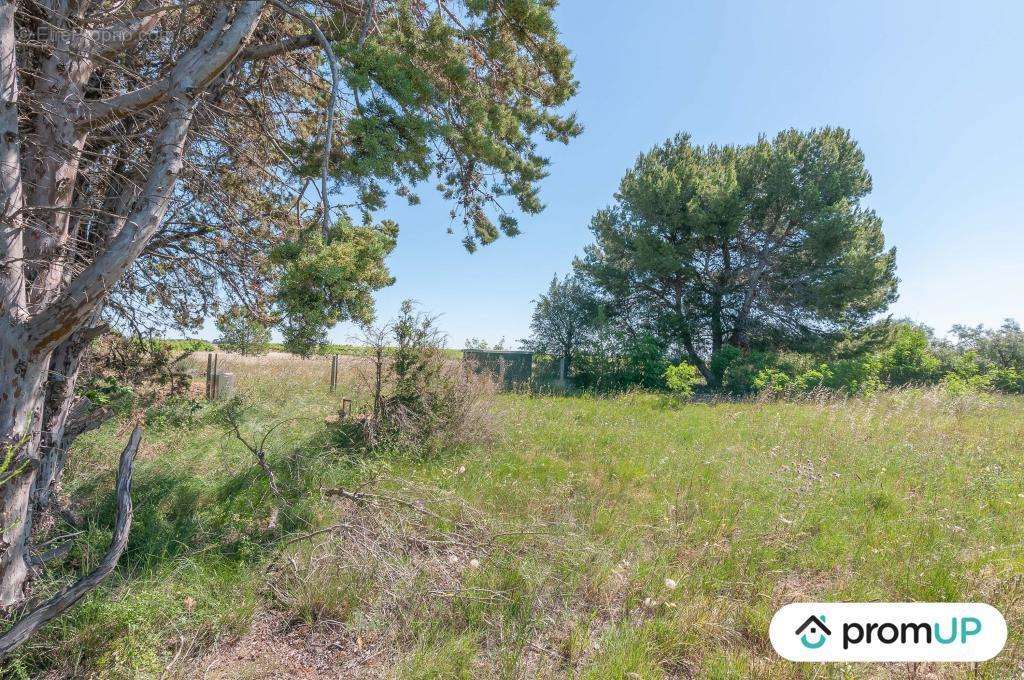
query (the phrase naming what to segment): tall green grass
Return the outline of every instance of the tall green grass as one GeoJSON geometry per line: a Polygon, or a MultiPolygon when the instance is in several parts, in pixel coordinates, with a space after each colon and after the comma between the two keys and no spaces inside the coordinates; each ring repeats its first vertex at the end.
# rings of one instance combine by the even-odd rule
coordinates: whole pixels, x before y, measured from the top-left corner
{"type": "MultiPolygon", "coordinates": [[[[285,418],[268,447],[290,503],[277,532],[265,531],[273,500],[248,451],[214,425],[214,406],[205,406],[184,423],[148,429],[136,473],[136,519],[129,548],[109,582],[19,651],[6,670],[27,677],[192,677],[209,667],[228,677],[281,677],[298,672],[281,653],[281,645],[304,645],[303,654],[322,656],[322,676],[593,678],[1016,677],[1021,665],[1024,498],[1024,398],[945,395],[936,391],[887,392],[865,399],[678,405],[660,396],[638,393],[611,398],[503,396],[496,406],[501,429],[494,443],[430,458],[354,454],[325,421],[343,396],[358,396],[359,379],[349,376],[336,396],[310,374],[269,361],[239,364],[240,388],[258,405],[248,426],[257,433],[285,418]],[[933,600],[990,602],[1003,612],[1011,630],[1007,648],[996,660],[976,666],[798,666],[777,658],[767,640],[767,624],[777,607],[794,600],[933,600]],[[366,494],[360,502],[341,500],[323,492],[340,487],[366,494]],[[258,638],[252,622],[274,620],[275,638],[258,638]]],[[[90,524],[70,562],[48,571],[39,589],[53,588],[97,561],[110,534],[113,468],[128,425],[120,422],[90,435],[76,446],[65,487],[81,502],[90,524]]]]}

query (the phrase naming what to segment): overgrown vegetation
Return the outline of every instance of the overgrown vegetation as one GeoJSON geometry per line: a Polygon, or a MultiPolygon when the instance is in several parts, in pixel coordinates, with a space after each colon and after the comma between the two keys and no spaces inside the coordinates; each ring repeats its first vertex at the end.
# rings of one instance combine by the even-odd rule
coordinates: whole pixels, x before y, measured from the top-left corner
{"type": "Polygon", "coordinates": [[[410,300],[402,303],[399,315],[387,325],[366,328],[365,336],[370,352],[370,368],[366,380],[370,400],[364,411],[342,423],[343,430],[353,443],[372,449],[398,449],[430,454],[485,441],[491,429],[492,417],[490,410],[496,387],[490,376],[480,376],[447,359],[444,349],[445,336],[436,325],[436,317],[417,311],[410,300]]]}
{"type": "MultiPolygon", "coordinates": [[[[1024,332],[1014,320],[1008,320],[998,329],[954,327],[951,340],[937,338],[931,330],[908,321],[886,321],[867,327],[854,336],[832,345],[829,351],[803,353],[781,349],[745,349],[725,345],[708,365],[718,387],[712,390],[702,379],[697,389],[737,397],[768,394],[786,398],[816,392],[834,392],[846,395],[867,394],[886,388],[940,386],[955,394],[974,392],[1024,393],[1024,332]]],[[[670,364],[670,353],[653,337],[646,335],[635,338],[617,337],[611,331],[609,341],[602,343],[601,332],[595,333],[594,340],[577,348],[573,383],[577,390],[602,392],[619,391],[637,387],[675,390],[668,379],[670,368],[692,364],[670,364]]]]}
{"type": "MultiPolygon", "coordinates": [[[[203,405],[189,424],[149,430],[138,465],[135,493],[137,519],[128,549],[114,577],[65,618],[46,628],[6,663],[6,674],[31,678],[264,677],[587,677],[805,678],[807,669],[777,658],[766,641],[767,622],[778,605],[795,600],[933,600],[990,602],[1007,616],[1011,638],[1003,654],[981,665],[889,666],[873,670],[895,678],[1011,677],[1021,663],[1020,527],[1024,401],[1017,397],[906,388],[847,399],[823,394],[804,400],[671,405],[657,394],[563,398],[510,394],[497,397],[495,435],[489,442],[423,456],[409,450],[358,450],[337,436],[336,413],[344,396],[365,413],[374,394],[363,387],[374,361],[347,358],[337,395],[327,393],[325,363],[275,356],[238,359],[239,391],[249,402],[243,434],[251,440],[284,420],[267,440],[266,457],[289,504],[273,533],[266,530],[278,503],[247,446],[222,431],[220,407],[203,405]]],[[[89,569],[108,539],[113,510],[108,484],[127,422],[120,419],[79,440],[66,475],[68,490],[85,511],[86,527],[69,559],[49,566],[36,592],[42,593],[89,569]]],[[[866,677],[871,668],[826,667],[824,677],[866,677]]]]}

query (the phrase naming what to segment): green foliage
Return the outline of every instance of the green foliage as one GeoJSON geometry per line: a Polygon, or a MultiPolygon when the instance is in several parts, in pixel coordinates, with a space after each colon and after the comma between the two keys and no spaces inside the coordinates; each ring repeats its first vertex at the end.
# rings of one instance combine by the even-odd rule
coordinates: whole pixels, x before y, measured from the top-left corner
{"type": "Polygon", "coordinates": [[[473,337],[467,339],[465,343],[465,349],[471,350],[490,351],[503,351],[507,349],[504,336],[498,342],[490,343],[484,339],[473,337]]]}
{"type": "Polygon", "coordinates": [[[961,352],[973,351],[977,357],[978,361],[987,366],[1002,368],[1010,368],[1020,371],[1024,370],[1024,331],[1014,319],[1006,319],[998,329],[988,329],[982,326],[972,327],[957,325],[953,327],[952,332],[957,338],[957,349],[961,352]]]}
{"type": "Polygon", "coordinates": [[[714,380],[715,384],[722,386],[724,382],[726,373],[732,365],[741,359],[742,355],[742,350],[734,345],[725,345],[712,355],[709,364],[709,368],[714,380]]]}
{"type": "Polygon", "coordinates": [[[567,359],[566,374],[571,377],[573,360],[593,339],[599,306],[592,294],[578,277],[570,275],[560,281],[557,276],[553,278],[547,291],[537,299],[531,322],[531,337],[527,343],[530,349],[567,359]]]}
{"type": "Polygon", "coordinates": [[[217,346],[213,343],[207,340],[188,338],[183,339],[156,339],[148,341],[177,353],[191,353],[205,351],[217,351],[217,346]]]}
{"type": "Polygon", "coordinates": [[[941,382],[951,394],[963,394],[985,392],[992,389],[992,377],[983,371],[984,364],[977,351],[972,349],[955,356],[948,365],[948,371],[941,382]]]}
{"type": "Polygon", "coordinates": [[[436,317],[416,311],[412,300],[402,302],[399,315],[389,324],[379,327],[366,327],[365,336],[370,343],[372,368],[368,372],[373,376],[369,402],[362,417],[342,424],[343,437],[365,450],[412,452],[418,454],[435,454],[484,440],[489,436],[490,416],[487,410],[496,387],[489,375],[478,375],[450,362],[443,348],[445,336],[436,325],[436,317]]]}
{"type": "Polygon", "coordinates": [[[173,395],[164,401],[147,409],[145,416],[145,422],[148,428],[160,429],[191,426],[195,424],[202,406],[199,402],[185,395],[173,395]]]}
{"type": "MultiPolygon", "coordinates": [[[[828,128],[806,132],[789,130],[744,146],[695,146],[687,135],[680,135],[642,155],[620,183],[615,205],[596,214],[590,224],[595,240],[575,266],[619,309],[627,309],[667,344],[683,351],[701,370],[710,356],[729,344],[745,348],[806,347],[863,324],[896,298],[895,251],[885,248],[880,218],[860,203],[872,188],[861,151],[846,129],[828,128]]],[[[725,372],[709,372],[713,379],[725,372]]]]}
{"type": "Polygon", "coordinates": [[[845,359],[830,363],[825,371],[821,371],[823,379],[821,383],[824,387],[851,395],[860,394],[868,394],[883,387],[879,374],[880,364],[879,358],[871,354],[857,358],[845,359]]]}
{"type": "Polygon", "coordinates": [[[134,405],[135,393],[130,387],[122,383],[117,375],[98,375],[89,377],[80,384],[79,391],[93,403],[98,406],[112,406],[118,411],[128,410],[134,405]]]}
{"type": "Polygon", "coordinates": [[[667,367],[664,374],[665,383],[668,388],[675,396],[683,398],[688,398],[692,396],[694,392],[694,387],[700,383],[702,379],[698,370],[690,364],[686,363],[681,363],[676,365],[667,367]]]}
{"type": "MultiPolygon", "coordinates": [[[[750,392],[758,392],[765,391],[777,394],[787,394],[809,392],[819,388],[850,395],[859,395],[868,394],[882,388],[883,384],[879,377],[880,362],[877,356],[865,355],[860,357],[843,359],[821,364],[811,368],[797,371],[795,365],[779,362],[777,357],[765,357],[763,360],[766,365],[757,370],[750,381],[750,392]]],[[[750,375],[746,371],[743,376],[750,375]]]]}
{"type": "Polygon", "coordinates": [[[832,380],[832,374],[831,370],[827,364],[821,364],[816,367],[802,372],[794,378],[792,385],[793,389],[803,392],[808,392],[823,387],[832,380]]]}
{"type": "Polygon", "coordinates": [[[755,380],[761,371],[775,362],[775,357],[769,353],[758,351],[745,352],[733,346],[726,346],[713,358],[712,365],[714,369],[720,372],[719,385],[722,390],[735,396],[740,396],[750,394],[756,390],[755,380]]]}
{"type": "Polygon", "coordinates": [[[388,221],[372,226],[356,226],[344,218],[337,222],[326,237],[317,229],[309,228],[297,239],[275,248],[272,259],[281,270],[277,300],[278,308],[283,318],[282,332],[287,350],[303,357],[313,355],[324,342],[328,330],[339,322],[350,320],[368,324],[373,318],[373,292],[394,282],[385,265],[385,259],[395,247],[398,230],[395,223],[388,221]]]}
{"type": "Polygon", "coordinates": [[[878,354],[879,364],[879,377],[886,385],[895,386],[910,384],[927,384],[935,381],[941,368],[941,360],[931,351],[931,340],[926,330],[920,327],[904,323],[896,326],[888,343],[878,354]]]}
{"type": "Polygon", "coordinates": [[[1024,370],[1020,370],[1008,367],[1003,367],[990,369],[988,376],[992,389],[1003,393],[1014,394],[1024,394],[1024,370]]]}
{"type": "MultiPolygon", "coordinates": [[[[959,394],[987,392],[1024,393],[1024,370],[1014,368],[1014,322],[1008,322],[1000,329],[992,332],[983,328],[972,329],[973,341],[954,348],[936,340],[928,329],[905,321],[892,325],[878,326],[884,333],[850,356],[822,361],[819,356],[774,354],[761,356],[762,366],[758,370],[748,391],[767,391],[783,395],[801,393],[821,388],[852,395],[870,393],[884,387],[942,384],[950,393],[959,394]],[[982,346],[988,354],[982,355],[982,346]]],[[[745,356],[730,348],[725,348],[712,363],[713,369],[721,371],[722,384],[735,394],[742,394],[750,364],[757,364],[756,353],[745,356]]],[[[961,341],[966,332],[960,327],[961,341]]]]}
{"type": "Polygon", "coordinates": [[[627,342],[624,349],[623,364],[619,380],[622,387],[638,386],[651,389],[661,389],[664,385],[664,376],[669,363],[666,357],[666,349],[663,341],[651,334],[643,334],[627,342]]]}
{"type": "Polygon", "coordinates": [[[776,368],[770,367],[762,368],[754,377],[753,382],[754,389],[759,392],[782,393],[788,392],[793,386],[796,381],[792,376],[776,368]]]}
{"type": "Polygon", "coordinates": [[[123,336],[117,333],[108,333],[92,343],[86,356],[76,387],[77,391],[87,397],[95,404],[112,406],[116,410],[132,409],[139,403],[155,403],[170,395],[186,394],[192,378],[179,361],[191,352],[187,346],[183,349],[165,341],[123,336]]]}
{"type": "MultiPolygon", "coordinates": [[[[453,203],[452,217],[460,217],[466,231],[463,243],[471,251],[500,237],[519,234],[517,220],[504,212],[495,219],[491,214],[494,201],[509,196],[526,215],[541,211],[537,185],[546,174],[548,160],[537,152],[538,139],[565,143],[582,130],[574,117],[559,110],[577,92],[569,50],[561,42],[552,15],[554,3],[544,0],[521,0],[490,3],[470,2],[450,12],[429,10],[417,3],[393,2],[376,12],[373,33],[361,40],[357,31],[336,41],[344,90],[355,93],[356,106],[347,111],[331,167],[333,177],[355,191],[361,209],[367,214],[384,207],[389,187],[413,204],[419,201],[413,187],[433,180],[441,194],[453,203]]],[[[319,176],[321,134],[300,135],[295,149],[308,160],[301,172],[310,177],[319,176]]],[[[322,124],[320,116],[308,121],[309,127],[322,124]]]]}
{"type": "Polygon", "coordinates": [[[440,350],[443,346],[443,336],[436,325],[436,317],[415,312],[413,301],[405,300],[401,305],[399,315],[391,326],[396,345],[391,358],[394,377],[394,399],[404,408],[426,413],[429,409],[429,401],[435,385],[443,369],[443,357],[440,350]]]}
{"type": "Polygon", "coordinates": [[[262,355],[268,353],[271,336],[270,329],[248,309],[240,305],[234,305],[218,316],[216,324],[221,334],[219,341],[220,346],[244,355],[262,355]]]}
{"type": "Polygon", "coordinates": [[[666,357],[666,348],[662,341],[650,334],[642,334],[636,337],[627,336],[608,324],[598,326],[591,341],[585,346],[585,350],[577,355],[575,368],[573,372],[573,385],[579,389],[601,392],[619,391],[637,387],[652,389],[663,389],[665,371],[670,365],[666,357]]]}

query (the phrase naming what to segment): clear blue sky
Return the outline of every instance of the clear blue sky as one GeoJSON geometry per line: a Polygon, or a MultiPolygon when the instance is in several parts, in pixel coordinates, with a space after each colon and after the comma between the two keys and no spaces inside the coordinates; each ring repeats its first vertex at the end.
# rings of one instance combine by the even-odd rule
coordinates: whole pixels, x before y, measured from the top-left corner
{"type": "MultiPolygon", "coordinates": [[[[891,312],[925,322],[943,333],[955,322],[996,324],[1009,315],[1024,321],[1024,6],[1017,1],[829,0],[645,0],[627,5],[602,1],[564,0],[557,14],[559,27],[575,58],[580,95],[571,103],[586,131],[568,147],[550,147],[551,174],[541,188],[547,211],[523,221],[521,237],[500,240],[470,256],[460,247],[461,234],[445,235],[449,223],[445,204],[424,190],[424,204],[413,209],[396,202],[385,213],[399,221],[403,233],[390,263],[398,283],[378,295],[378,315],[388,318],[406,296],[420,301],[425,309],[440,313],[452,347],[471,337],[517,341],[527,335],[533,300],[555,273],[565,273],[590,236],[587,226],[594,212],[609,203],[623,173],[641,152],[679,131],[690,131],[697,142],[744,143],[787,127],[846,126],[861,144],[876,188],[867,201],[883,218],[887,241],[897,247],[900,299],[891,312]]],[[[353,328],[339,325],[331,337],[341,342],[352,336],[353,328]]]]}

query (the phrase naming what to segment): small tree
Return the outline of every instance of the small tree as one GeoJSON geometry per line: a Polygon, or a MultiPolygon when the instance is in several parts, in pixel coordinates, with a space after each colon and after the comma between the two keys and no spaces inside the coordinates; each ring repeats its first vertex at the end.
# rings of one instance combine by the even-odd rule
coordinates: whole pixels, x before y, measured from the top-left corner
{"type": "Polygon", "coordinates": [[[546,293],[541,294],[538,298],[531,322],[532,337],[525,343],[530,349],[565,358],[565,377],[569,377],[571,364],[580,350],[593,336],[598,304],[578,277],[570,275],[559,281],[557,275],[553,278],[546,293]]]}
{"type": "Polygon", "coordinates": [[[219,344],[244,355],[262,355],[268,352],[271,338],[270,329],[264,324],[249,310],[239,305],[234,305],[217,317],[216,325],[221,334],[219,344]]]}
{"type": "Polygon", "coordinates": [[[924,384],[932,382],[938,377],[941,367],[941,360],[931,351],[932,337],[931,330],[908,322],[902,322],[893,327],[889,341],[878,353],[880,374],[882,382],[890,386],[897,386],[911,384],[924,384]]]}
{"type": "Polygon", "coordinates": [[[999,368],[1011,368],[1019,371],[1024,369],[1024,332],[1014,319],[1006,319],[998,329],[990,329],[983,326],[972,327],[961,325],[954,325],[950,332],[957,338],[956,349],[961,352],[974,350],[982,363],[999,368]]]}
{"type": "Polygon", "coordinates": [[[369,447],[400,447],[428,453],[481,440],[490,434],[490,401],[496,387],[489,378],[475,375],[445,357],[444,348],[446,336],[436,325],[436,317],[416,311],[413,301],[406,300],[402,304],[399,315],[387,325],[364,327],[363,339],[370,349],[372,376],[367,376],[372,392],[372,410],[364,417],[355,419],[356,430],[349,432],[350,441],[362,443],[369,447]]]}

